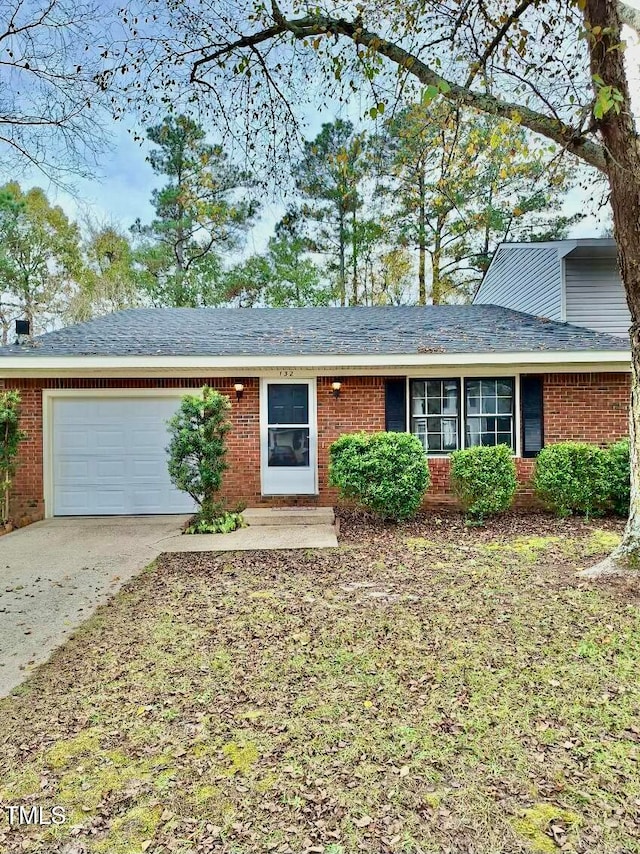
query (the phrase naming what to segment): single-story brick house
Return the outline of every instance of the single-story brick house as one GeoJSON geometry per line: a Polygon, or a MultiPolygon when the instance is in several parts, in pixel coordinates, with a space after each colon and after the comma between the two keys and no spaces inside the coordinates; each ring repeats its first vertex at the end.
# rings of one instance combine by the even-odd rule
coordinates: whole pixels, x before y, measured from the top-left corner
{"type": "Polygon", "coordinates": [[[567,439],[608,443],[626,434],[629,387],[629,345],[625,338],[492,305],[463,306],[272,309],[132,309],[105,316],[0,349],[0,383],[21,390],[22,425],[27,434],[14,484],[13,515],[19,525],[48,516],[189,512],[192,502],[170,485],[166,464],[166,421],[176,409],[183,392],[207,384],[229,395],[232,405],[225,493],[230,502],[242,501],[250,505],[332,505],[337,497],[328,484],[328,447],[338,435],[357,430],[409,430],[422,440],[432,470],[431,502],[448,501],[448,454],[456,448],[505,442],[512,447],[521,480],[525,485],[541,445],[567,439]]]}

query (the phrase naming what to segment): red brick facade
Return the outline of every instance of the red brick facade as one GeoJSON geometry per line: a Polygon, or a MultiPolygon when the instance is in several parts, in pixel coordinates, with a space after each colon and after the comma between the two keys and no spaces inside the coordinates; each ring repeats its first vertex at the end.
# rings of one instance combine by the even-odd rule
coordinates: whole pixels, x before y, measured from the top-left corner
{"type": "MultiPolygon", "coordinates": [[[[318,377],[317,386],[319,497],[268,499],[261,496],[260,475],[259,379],[243,377],[244,392],[241,400],[237,402],[233,388],[234,378],[201,377],[182,379],[18,379],[4,382],[7,387],[20,389],[22,397],[22,429],[28,434],[21,447],[20,462],[14,482],[12,509],[15,522],[22,525],[44,516],[42,389],[161,388],[198,388],[206,383],[231,397],[233,430],[228,435],[228,470],[225,476],[224,495],[230,503],[241,501],[249,505],[309,503],[334,504],[337,496],[327,485],[328,447],[341,434],[361,429],[372,431],[383,430],[385,426],[385,377],[343,377],[341,393],[337,399],[332,393],[331,378],[318,377]]],[[[569,439],[605,444],[626,435],[629,375],[621,373],[549,374],[544,376],[544,432],[546,444],[569,439]]],[[[429,504],[451,503],[448,483],[448,459],[430,458],[432,482],[427,498],[429,504]]],[[[517,465],[522,487],[519,500],[525,503],[530,496],[526,483],[533,469],[534,460],[518,459],[517,465]]]]}

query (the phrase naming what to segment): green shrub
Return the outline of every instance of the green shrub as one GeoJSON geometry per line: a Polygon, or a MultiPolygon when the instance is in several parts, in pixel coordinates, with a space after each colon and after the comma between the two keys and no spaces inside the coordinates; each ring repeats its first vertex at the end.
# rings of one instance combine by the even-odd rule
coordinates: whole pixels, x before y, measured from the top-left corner
{"type": "Polygon", "coordinates": [[[0,521],[6,523],[9,519],[9,501],[12,481],[16,469],[19,444],[27,436],[19,429],[21,396],[17,390],[8,390],[0,394],[0,521]]]}
{"type": "Polygon", "coordinates": [[[329,479],[331,484],[338,487],[342,497],[355,500],[360,505],[371,510],[384,519],[399,521],[413,517],[417,513],[430,482],[429,468],[422,444],[417,438],[407,433],[382,432],[372,434],[360,433],[343,435],[331,445],[329,479]]]}
{"type": "Polygon", "coordinates": [[[225,460],[226,450],[225,435],[232,428],[227,418],[230,402],[228,397],[206,386],[198,393],[183,396],[178,412],[168,422],[170,440],[168,448],[168,468],[171,481],[177,488],[187,493],[196,501],[200,508],[198,519],[212,524],[222,511],[222,506],[215,500],[215,494],[221,488],[223,474],[227,467],[225,460]]]}
{"type": "Polygon", "coordinates": [[[598,513],[606,506],[608,489],[606,477],[607,459],[606,453],[596,445],[578,442],[563,442],[544,448],[538,455],[533,481],[535,492],[546,506],[560,516],[567,516],[573,513],[583,514],[588,517],[598,513]]]}
{"type": "Polygon", "coordinates": [[[190,534],[206,534],[229,533],[239,528],[246,527],[242,514],[235,512],[224,512],[224,513],[210,520],[206,520],[199,517],[194,517],[194,521],[185,529],[185,533],[190,534]]]}
{"type": "Polygon", "coordinates": [[[468,516],[480,522],[487,516],[503,512],[511,506],[517,486],[516,470],[511,449],[505,444],[495,446],[482,446],[456,451],[451,454],[450,480],[454,492],[468,516]]]}
{"type": "Polygon", "coordinates": [[[612,511],[621,516],[625,517],[629,514],[630,494],[630,446],[629,439],[625,438],[611,445],[605,450],[606,462],[606,471],[605,475],[607,485],[608,501],[612,511]]]}

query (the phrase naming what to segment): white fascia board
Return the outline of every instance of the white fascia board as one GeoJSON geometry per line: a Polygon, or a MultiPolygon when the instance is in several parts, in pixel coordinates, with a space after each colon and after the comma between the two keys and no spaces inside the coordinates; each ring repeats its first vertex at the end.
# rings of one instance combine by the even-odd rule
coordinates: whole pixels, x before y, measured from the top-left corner
{"type": "Polygon", "coordinates": [[[419,368],[502,366],[525,366],[549,371],[584,370],[630,370],[630,351],[553,351],[462,353],[424,353],[393,355],[375,354],[357,355],[241,356],[207,357],[197,356],[164,357],[160,356],[82,357],[75,356],[5,357],[0,360],[0,378],[19,377],[44,377],[173,376],[231,376],[235,374],[258,375],[264,372],[304,369],[318,373],[361,372],[381,374],[419,368]]]}

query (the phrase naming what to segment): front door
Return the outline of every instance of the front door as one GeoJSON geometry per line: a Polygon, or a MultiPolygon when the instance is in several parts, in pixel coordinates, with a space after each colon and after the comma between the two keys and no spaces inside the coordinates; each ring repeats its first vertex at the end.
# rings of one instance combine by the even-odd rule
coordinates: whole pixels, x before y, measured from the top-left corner
{"type": "Polygon", "coordinates": [[[316,380],[291,380],[286,382],[264,379],[261,386],[261,457],[262,491],[264,495],[308,495],[317,493],[317,473],[316,380]]]}

